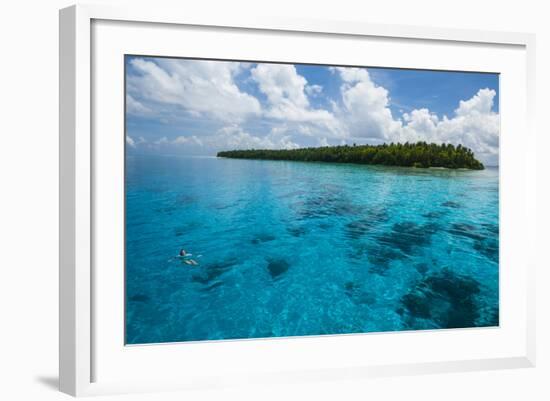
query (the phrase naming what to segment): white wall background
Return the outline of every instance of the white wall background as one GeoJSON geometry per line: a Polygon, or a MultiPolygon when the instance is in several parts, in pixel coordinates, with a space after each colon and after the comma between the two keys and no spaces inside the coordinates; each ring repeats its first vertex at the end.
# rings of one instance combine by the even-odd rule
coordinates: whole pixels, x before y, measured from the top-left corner
{"type": "MultiPolygon", "coordinates": [[[[0,399],[54,400],[68,398],[57,392],[57,349],[58,174],[58,9],[73,3],[65,0],[4,0],[0,6],[0,345],[0,399]]],[[[550,400],[550,314],[546,308],[550,306],[550,263],[546,262],[544,250],[549,246],[550,214],[546,206],[550,203],[550,171],[545,150],[550,148],[549,132],[546,127],[550,66],[550,26],[545,2],[526,0],[519,2],[464,0],[457,1],[393,0],[371,2],[346,0],[330,1],[291,0],[171,1],[149,1],[156,6],[175,4],[188,8],[189,12],[288,16],[479,29],[533,32],[537,34],[537,127],[539,139],[539,192],[538,196],[540,264],[538,268],[538,366],[533,369],[374,379],[357,382],[328,382],[272,388],[246,388],[198,393],[175,393],[123,396],[115,399],[152,400],[191,399],[195,400],[366,399],[476,400],[487,399],[520,400],[550,400]]],[[[127,0],[96,0],[95,3],[128,4],[138,2],[127,0]]]]}

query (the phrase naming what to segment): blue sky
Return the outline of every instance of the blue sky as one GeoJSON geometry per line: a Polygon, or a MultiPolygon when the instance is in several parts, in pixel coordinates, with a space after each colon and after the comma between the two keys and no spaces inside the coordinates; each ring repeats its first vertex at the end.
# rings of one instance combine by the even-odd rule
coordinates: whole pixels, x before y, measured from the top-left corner
{"type": "Polygon", "coordinates": [[[129,151],[174,154],[214,155],[218,150],[254,148],[292,148],[310,146],[416,141],[458,143],[471,148],[481,160],[490,165],[498,165],[499,110],[497,74],[374,68],[334,67],[313,65],[233,62],[126,56],[126,136],[129,151]]]}

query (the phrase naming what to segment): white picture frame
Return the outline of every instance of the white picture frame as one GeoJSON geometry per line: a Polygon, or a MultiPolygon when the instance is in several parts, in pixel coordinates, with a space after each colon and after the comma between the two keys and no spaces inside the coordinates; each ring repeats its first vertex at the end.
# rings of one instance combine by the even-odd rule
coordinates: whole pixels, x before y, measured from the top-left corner
{"type": "MultiPolygon", "coordinates": [[[[107,6],[79,5],[60,10],[60,373],[60,391],[76,396],[124,392],[213,387],[249,383],[303,381],[422,373],[529,367],[535,365],[534,273],[536,260],[532,248],[535,242],[535,134],[533,129],[534,97],[534,35],[529,34],[370,24],[359,22],[254,18],[232,19],[188,14],[185,9],[165,10],[154,8],[114,8],[107,6]],[[522,136],[508,134],[503,140],[502,160],[518,166],[500,173],[503,183],[501,214],[510,217],[508,227],[513,227],[504,256],[522,275],[501,279],[502,305],[517,305],[516,320],[509,319],[503,327],[482,332],[468,329],[447,331],[441,334],[430,332],[380,334],[218,342],[183,346],[190,355],[207,355],[212,358],[217,354],[232,360],[213,375],[206,375],[199,368],[187,367],[190,376],[183,378],[165,373],[139,372],[139,360],[145,365],[164,360],[178,345],[136,347],[129,353],[117,338],[106,339],[107,334],[99,335],[96,326],[109,327],[120,315],[107,316],[94,298],[110,277],[96,274],[97,263],[103,256],[94,253],[94,243],[103,227],[96,203],[102,201],[94,195],[101,183],[98,159],[117,159],[115,145],[94,140],[94,128],[101,125],[96,119],[106,115],[93,101],[94,91],[92,80],[94,69],[102,68],[94,58],[101,53],[103,46],[117,56],[124,51],[125,30],[135,37],[145,27],[154,27],[155,35],[149,34],[151,44],[144,44],[137,51],[159,54],[170,50],[154,51],[154,41],[173,33],[173,29],[219,30],[221,34],[236,33],[244,37],[258,33],[272,36],[276,47],[277,35],[313,38],[328,40],[332,37],[353,40],[367,39],[435,45],[442,49],[452,45],[457,52],[467,48],[509,49],[514,71],[510,68],[510,78],[503,89],[519,88],[514,109],[503,107],[510,117],[503,124],[520,129],[522,136]],[[421,359],[412,354],[401,359],[387,357],[386,353],[367,361],[360,352],[355,358],[339,359],[331,355],[351,343],[356,347],[382,347],[386,340],[401,347],[435,344],[440,336],[443,346],[450,341],[473,346],[480,337],[497,345],[487,352],[473,351],[463,358],[456,356],[464,349],[458,344],[455,356],[421,359]],[[245,365],[251,361],[268,360],[274,352],[287,356],[271,370],[258,365],[255,371],[247,370],[245,365]],[[326,348],[327,354],[309,364],[292,361],[292,354],[298,350],[311,357],[326,348]],[[108,363],[115,371],[125,364],[134,366],[126,376],[97,372],[108,363]],[[119,359],[109,356],[112,352],[105,344],[112,341],[121,347],[119,359]],[[112,45],[106,46],[105,36],[110,37],[112,45]],[[514,241],[514,235],[522,237],[521,241],[514,241]],[[513,190],[522,184],[523,191],[513,190]]],[[[103,303],[113,303],[112,292],[106,289],[103,303]]],[[[452,61],[442,61],[437,67],[444,69],[454,65],[452,61]]],[[[413,65],[429,67],[434,64],[427,60],[413,65]]],[[[113,90],[123,93],[122,75],[120,85],[113,90]]],[[[277,59],[285,58],[279,48],[277,59]]],[[[465,68],[467,60],[455,69],[465,68]]],[[[491,63],[502,62],[496,57],[491,63]]],[[[108,117],[102,123],[111,123],[108,117]]]]}

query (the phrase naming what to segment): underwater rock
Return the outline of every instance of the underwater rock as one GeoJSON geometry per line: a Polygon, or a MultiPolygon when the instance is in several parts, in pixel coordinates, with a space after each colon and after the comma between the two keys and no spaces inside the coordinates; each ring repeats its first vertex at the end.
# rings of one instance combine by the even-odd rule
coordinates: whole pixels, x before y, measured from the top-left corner
{"type": "MultiPolygon", "coordinates": [[[[360,261],[365,255],[372,266],[368,269],[372,273],[384,276],[389,268],[392,261],[407,258],[431,243],[432,236],[440,229],[438,224],[433,223],[419,224],[408,221],[394,224],[391,229],[375,236],[376,243],[371,242],[353,247],[357,251],[349,256],[360,261]]],[[[362,225],[354,225],[348,228],[348,235],[359,235],[362,229],[362,225]]],[[[415,266],[419,272],[428,270],[427,266],[415,266]]]]}
{"type": "Polygon", "coordinates": [[[437,219],[445,215],[446,213],[443,211],[431,211],[421,215],[424,217],[430,219],[437,219]]]}
{"type": "MultiPolygon", "coordinates": [[[[432,300],[422,291],[415,291],[407,294],[402,297],[401,301],[403,305],[409,313],[413,316],[427,319],[431,317],[431,310],[432,300]]],[[[398,308],[397,313],[401,311],[401,315],[403,312],[403,308],[398,308]]]]}
{"type": "Polygon", "coordinates": [[[346,295],[356,304],[373,305],[376,301],[376,295],[370,292],[366,292],[361,290],[361,286],[357,283],[356,283],[350,281],[345,283],[344,288],[346,295]]]}
{"type": "Polygon", "coordinates": [[[498,225],[490,224],[483,224],[479,227],[466,223],[454,223],[448,231],[452,235],[468,238],[474,241],[473,248],[478,252],[493,261],[498,263],[499,257],[499,237],[498,239],[499,229],[498,225]]]}
{"type": "Polygon", "coordinates": [[[355,239],[359,239],[363,236],[370,230],[371,226],[368,221],[362,220],[358,220],[346,224],[346,234],[348,238],[355,239]]]}
{"type": "Polygon", "coordinates": [[[387,246],[398,250],[407,255],[411,254],[415,248],[422,247],[430,244],[432,235],[439,230],[439,226],[433,223],[428,223],[421,225],[417,223],[409,221],[395,223],[393,226],[391,231],[383,234],[378,237],[378,242],[383,246],[387,246]]]}
{"type": "Polygon", "coordinates": [[[425,274],[429,269],[429,265],[426,263],[419,263],[414,265],[415,269],[421,274],[425,274]]]}
{"type": "Polygon", "coordinates": [[[392,261],[397,260],[403,258],[403,255],[395,250],[388,247],[371,247],[368,251],[367,255],[370,262],[372,266],[370,267],[369,272],[383,276],[386,274],[389,268],[392,261]]]}
{"type": "Polygon", "coordinates": [[[354,292],[356,290],[360,287],[358,284],[350,281],[348,282],[346,282],[344,286],[345,292],[348,296],[351,296],[354,292]]]}
{"type": "Polygon", "coordinates": [[[325,192],[311,196],[304,201],[297,202],[295,205],[297,212],[301,219],[308,219],[321,218],[331,216],[358,215],[364,210],[364,207],[356,205],[350,202],[341,195],[337,190],[325,192]]]}
{"type": "Polygon", "coordinates": [[[142,294],[137,294],[130,297],[129,298],[130,301],[135,302],[141,302],[145,303],[150,301],[150,297],[146,295],[142,294]]]}
{"type": "Polygon", "coordinates": [[[193,275],[191,278],[192,281],[200,283],[204,285],[208,285],[226,272],[232,268],[238,263],[238,259],[230,259],[222,262],[212,263],[204,266],[202,270],[202,274],[193,275]]]}
{"type": "Polygon", "coordinates": [[[364,294],[363,292],[359,298],[359,303],[368,305],[372,305],[376,303],[376,301],[377,297],[376,297],[375,293],[371,292],[365,292],[364,294]]]}
{"type": "Polygon", "coordinates": [[[333,228],[334,227],[333,224],[331,224],[327,222],[320,222],[319,224],[319,228],[323,230],[329,230],[333,228]]]}
{"type": "Polygon", "coordinates": [[[440,273],[433,274],[422,280],[407,294],[402,297],[401,302],[403,307],[402,314],[406,311],[412,317],[432,320],[438,328],[456,328],[475,327],[479,312],[475,297],[480,291],[480,283],[471,277],[455,273],[448,269],[443,269],[440,273]]]}
{"type": "Polygon", "coordinates": [[[308,198],[304,201],[298,202],[299,211],[298,212],[301,218],[305,220],[329,216],[330,212],[330,204],[334,202],[335,200],[334,196],[327,194],[308,198]]]}
{"type": "Polygon", "coordinates": [[[462,207],[460,203],[452,201],[447,201],[442,203],[442,206],[452,208],[460,208],[462,207]]]}
{"type": "Polygon", "coordinates": [[[224,283],[220,281],[216,281],[211,284],[206,286],[205,289],[206,291],[210,291],[222,285],[224,283]]]}
{"type": "Polygon", "coordinates": [[[307,229],[303,227],[299,226],[295,226],[297,227],[288,227],[287,230],[292,236],[296,237],[300,237],[306,234],[307,233],[307,229]]]}
{"type": "Polygon", "coordinates": [[[499,320],[499,312],[498,308],[493,307],[483,311],[482,312],[479,321],[478,319],[479,326],[488,327],[492,327],[499,326],[500,321],[499,320]]]}
{"type": "Polygon", "coordinates": [[[363,210],[364,209],[360,206],[355,205],[342,200],[337,203],[331,208],[331,214],[340,216],[345,215],[356,215],[360,214],[363,210]]]}
{"type": "Polygon", "coordinates": [[[273,279],[277,279],[283,274],[288,271],[289,267],[290,269],[290,264],[284,259],[273,259],[268,261],[268,263],[267,268],[270,274],[273,279]]]}
{"type": "Polygon", "coordinates": [[[476,240],[481,240],[485,239],[485,236],[479,233],[476,227],[470,224],[466,223],[454,223],[448,231],[450,233],[456,236],[460,236],[471,239],[476,240]]]}
{"type": "Polygon", "coordinates": [[[484,241],[479,240],[474,243],[473,248],[480,253],[492,261],[498,264],[499,258],[499,245],[497,240],[488,239],[484,241]]]}
{"type": "Polygon", "coordinates": [[[484,228],[486,230],[490,233],[495,235],[498,236],[499,234],[499,226],[494,224],[484,223],[482,224],[481,224],[484,228]]]}
{"type": "Polygon", "coordinates": [[[386,209],[375,209],[369,211],[361,218],[357,220],[352,221],[346,224],[346,234],[349,238],[354,239],[359,239],[365,235],[369,232],[373,231],[376,227],[382,223],[386,222],[389,218],[386,209]]]}
{"type": "Polygon", "coordinates": [[[274,235],[266,233],[259,233],[261,234],[257,234],[251,241],[252,244],[259,244],[272,241],[276,239],[276,238],[274,235]]]}

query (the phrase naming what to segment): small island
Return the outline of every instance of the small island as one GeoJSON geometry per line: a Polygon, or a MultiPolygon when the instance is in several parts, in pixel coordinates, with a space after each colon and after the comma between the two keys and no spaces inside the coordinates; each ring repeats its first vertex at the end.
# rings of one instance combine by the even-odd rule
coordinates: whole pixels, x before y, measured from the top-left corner
{"type": "Polygon", "coordinates": [[[461,145],[428,143],[424,142],[410,143],[394,143],[378,145],[350,145],[271,150],[267,149],[234,150],[217,152],[218,157],[245,159],[279,160],[294,161],[317,162],[344,163],[425,168],[436,167],[453,169],[464,168],[462,169],[484,170],[484,165],[476,159],[471,149],[461,145]]]}

